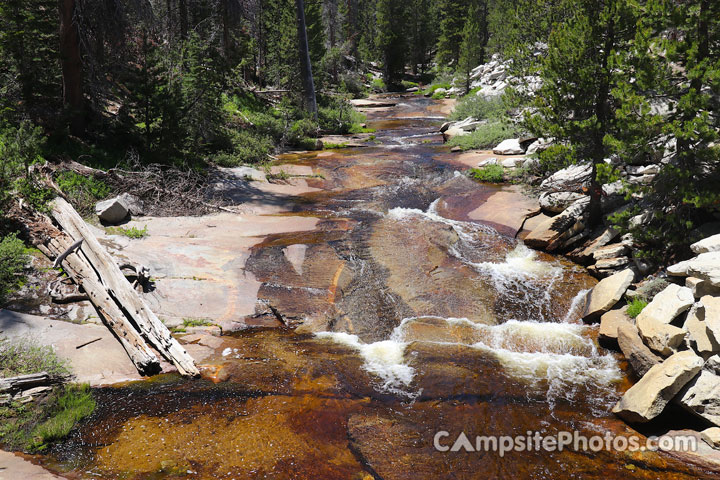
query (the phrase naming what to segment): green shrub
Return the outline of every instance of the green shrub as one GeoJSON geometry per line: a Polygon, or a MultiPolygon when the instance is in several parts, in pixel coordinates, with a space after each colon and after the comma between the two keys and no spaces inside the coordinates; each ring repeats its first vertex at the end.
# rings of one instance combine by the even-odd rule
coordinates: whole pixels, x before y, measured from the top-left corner
{"type": "Polygon", "coordinates": [[[31,340],[25,339],[11,340],[0,338],[0,377],[6,377],[43,372],[44,371],[52,375],[61,375],[69,373],[67,362],[57,357],[52,347],[40,345],[31,340]]]}
{"type": "Polygon", "coordinates": [[[141,229],[136,227],[108,227],[106,230],[109,234],[114,235],[123,235],[129,238],[134,239],[139,239],[149,235],[148,233],[147,226],[145,226],[141,229]]]}
{"type": "Polygon", "coordinates": [[[106,183],[93,177],[84,176],[72,171],[65,171],[60,173],[54,178],[57,185],[82,214],[90,213],[94,207],[95,203],[109,196],[112,190],[106,183]]]}
{"type": "MultiPolygon", "coordinates": [[[[0,305],[4,304],[8,296],[16,291],[23,285],[24,281],[23,273],[29,261],[29,257],[24,244],[14,233],[4,237],[0,241],[0,305]]],[[[2,368],[2,363],[0,363],[0,368],[2,368]]]]}
{"type": "Polygon", "coordinates": [[[323,133],[342,135],[352,133],[361,133],[362,127],[359,126],[365,121],[366,117],[362,114],[353,108],[349,102],[343,100],[341,101],[333,101],[327,106],[320,107],[318,113],[319,125],[323,133]]]}
{"type": "Polygon", "coordinates": [[[387,89],[385,83],[382,78],[373,78],[371,82],[371,89],[376,93],[381,93],[386,91],[387,89]]]}
{"type": "Polygon", "coordinates": [[[429,86],[423,93],[426,95],[430,96],[434,96],[436,90],[440,88],[444,88],[444,89],[448,90],[453,87],[452,86],[450,81],[437,81],[429,86]]]}
{"type": "Polygon", "coordinates": [[[493,183],[502,183],[504,180],[504,168],[500,165],[490,165],[471,169],[468,174],[470,177],[478,181],[493,183]]]}
{"type": "Polygon", "coordinates": [[[274,147],[274,141],[270,136],[246,130],[234,130],[231,135],[232,147],[230,152],[221,152],[211,157],[211,161],[223,167],[233,167],[245,164],[254,164],[266,162],[274,147]]]}
{"type": "Polygon", "coordinates": [[[30,436],[32,450],[41,451],[45,449],[49,443],[65,438],[78,422],[92,414],[97,404],[87,383],[81,385],[66,385],[63,392],[48,409],[48,418],[34,427],[30,436]]]}
{"type": "Polygon", "coordinates": [[[550,146],[543,151],[537,154],[540,164],[541,171],[547,173],[553,173],[569,166],[577,162],[577,157],[573,148],[565,145],[559,145],[555,144],[550,146]]]}
{"type": "Polygon", "coordinates": [[[627,314],[632,318],[636,318],[648,304],[648,302],[641,298],[633,298],[628,304],[627,314]]]}
{"type": "Polygon", "coordinates": [[[516,127],[499,122],[494,122],[481,125],[473,132],[467,135],[452,137],[448,142],[448,146],[459,146],[463,151],[474,149],[484,149],[494,147],[504,140],[510,138],[516,138],[520,132],[516,127]]]}
{"type": "Polygon", "coordinates": [[[202,319],[184,318],[183,321],[183,326],[186,327],[192,327],[212,325],[212,321],[211,321],[207,319],[202,319]]]}
{"type": "Polygon", "coordinates": [[[488,119],[499,120],[507,111],[501,96],[491,97],[478,96],[469,94],[459,100],[449,118],[451,120],[461,120],[470,117],[480,120],[488,119]]]}

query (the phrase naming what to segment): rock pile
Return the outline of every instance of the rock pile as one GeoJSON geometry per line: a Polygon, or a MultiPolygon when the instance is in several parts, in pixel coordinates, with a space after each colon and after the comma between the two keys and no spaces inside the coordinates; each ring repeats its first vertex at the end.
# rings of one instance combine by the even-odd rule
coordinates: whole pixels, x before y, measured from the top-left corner
{"type": "MultiPolygon", "coordinates": [[[[628,290],[636,274],[634,270],[629,268],[604,279],[589,293],[584,313],[586,320],[600,319],[600,339],[603,343],[616,345],[628,360],[639,381],[629,389],[613,409],[614,413],[629,422],[644,423],[656,418],[671,401],[706,422],[708,429],[701,437],[713,440],[720,424],[720,262],[720,235],[716,235],[691,245],[696,257],[669,267],[667,272],[672,283],[656,282],[655,286],[665,286],[652,296],[650,303],[633,320],[627,313],[627,307],[616,308],[623,297],[637,296],[640,290],[628,290]]],[[[713,441],[707,442],[718,449],[713,441]]]]}

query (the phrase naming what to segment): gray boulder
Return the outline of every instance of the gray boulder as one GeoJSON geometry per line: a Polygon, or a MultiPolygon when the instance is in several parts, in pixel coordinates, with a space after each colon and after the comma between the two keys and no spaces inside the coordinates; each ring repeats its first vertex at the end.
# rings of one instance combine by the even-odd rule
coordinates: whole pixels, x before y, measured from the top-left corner
{"type": "Polygon", "coordinates": [[[96,213],[101,221],[111,224],[117,224],[124,220],[129,214],[128,208],[124,201],[119,197],[113,198],[97,203],[95,209],[96,213]]]}
{"type": "Polygon", "coordinates": [[[703,369],[698,376],[688,383],[678,395],[678,403],[685,409],[694,414],[711,422],[716,426],[720,426],[720,376],[716,373],[707,369],[703,369]]]}
{"type": "Polygon", "coordinates": [[[540,186],[541,190],[547,192],[581,192],[585,187],[589,186],[592,172],[592,166],[587,164],[579,164],[570,166],[555,173],[543,181],[540,186]]]}
{"type": "Polygon", "coordinates": [[[669,324],[682,313],[688,310],[693,304],[695,300],[691,290],[686,287],[681,287],[675,284],[670,284],[653,298],[651,302],[646,306],[638,316],[638,321],[649,318],[661,323],[669,324]]]}
{"type": "Polygon", "coordinates": [[[499,144],[493,149],[493,153],[499,155],[520,155],[525,153],[525,149],[521,145],[519,139],[506,139],[499,144]]]}
{"type": "Polygon", "coordinates": [[[704,239],[691,245],[691,250],[697,254],[712,252],[716,252],[720,251],[720,234],[719,234],[704,239]]]}
{"type": "Polygon", "coordinates": [[[576,201],[584,197],[584,195],[580,193],[568,192],[545,192],[540,195],[539,200],[540,207],[545,211],[553,213],[560,213],[576,201]]]}

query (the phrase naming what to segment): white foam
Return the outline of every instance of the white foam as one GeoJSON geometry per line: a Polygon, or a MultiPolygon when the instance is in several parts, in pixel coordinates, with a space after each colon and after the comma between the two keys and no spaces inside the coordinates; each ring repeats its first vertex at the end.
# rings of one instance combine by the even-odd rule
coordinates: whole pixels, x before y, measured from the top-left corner
{"type": "Polygon", "coordinates": [[[315,335],[320,338],[325,338],[354,348],[360,353],[364,360],[363,368],[370,373],[378,377],[382,380],[381,390],[407,396],[413,396],[407,390],[415,375],[415,369],[404,363],[404,352],[407,344],[400,342],[391,339],[367,344],[361,342],[358,336],[342,332],[320,332],[315,335]]]}
{"type": "MultiPolygon", "coordinates": [[[[468,345],[493,356],[503,367],[505,373],[530,385],[536,385],[546,381],[548,399],[552,400],[560,396],[570,398],[577,389],[589,386],[597,391],[605,390],[608,395],[612,395],[614,390],[611,386],[622,378],[620,370],[614,357],[609,354],[602,355],[598,352],[590,335],[590,327],[581,324],[551,323],[512,320],[499,325],[489,325],[476,323],[464,318],[442,318],[449,326],[458,325],[470,327],[478,333],[474,336],[478,341],[468,345]]],[[[414,341],[407,329],[410,322],[429,318],[437,319],[441,317],[415,317],[405,319],[393,332],[393,341],[408,343],[414,341]]]]}
{"type": "Polygon", "coordinates": [[[537,259],[537,253],[520,242],[514,249],[507,253],[505,261],[500,263],[486,262],[480,262],[471,264],[478,270],[487,273],[494,277],[501,279],[536,278],[545,277],[550,277],[562,271],[561,267],[537,259]]]}

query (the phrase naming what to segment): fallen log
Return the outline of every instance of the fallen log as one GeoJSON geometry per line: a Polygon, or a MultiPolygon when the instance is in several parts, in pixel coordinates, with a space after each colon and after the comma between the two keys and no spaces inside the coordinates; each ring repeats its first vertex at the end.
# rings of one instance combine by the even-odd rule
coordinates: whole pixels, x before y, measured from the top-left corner
{"type": "Polygon", "coordinates": [[[0,393],[14,392],[26,390],[34,387],[54,385],[62,383],[68,379],[68,376],[56,375],[52,375],[46,372],[41,372],[39,373],[22,375],[13,377],[0,378],[0,393]]]}
{"type": "MultiPolygon", "coordinates": [[[[101,245],[77,212],[67,201],[58,197],[52,203],[51,215],[70,242],[63,245],[58,244],[56,252],[63,253],[75,242],[83,240],[79,248],[66,257],[64,265],[76,257],[85,261],[95,274],[99,284],[89,272],[76,270],[85,290],[89,294],[91,302],[105,311],[108,320],[116,323],[119,331],[142,353],[150,350],[140,348],[145,342],[139,343],[128,327],[148,341],[161,355],[174,364],[182,375],[198,376],[199,372],[192,358],[131,286],[113,259],[101,245]],[[85,287],[85,282],[90,284],[92,292],[85,287]]],[[[144,362],[148,367],[155,363],[149,356],[144,362]]],[[[74,261],[76,269],[80,262],[74,261]]]]}

